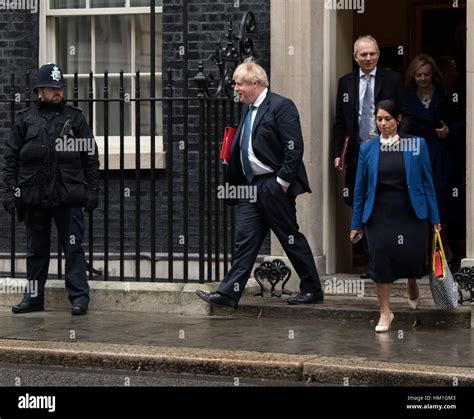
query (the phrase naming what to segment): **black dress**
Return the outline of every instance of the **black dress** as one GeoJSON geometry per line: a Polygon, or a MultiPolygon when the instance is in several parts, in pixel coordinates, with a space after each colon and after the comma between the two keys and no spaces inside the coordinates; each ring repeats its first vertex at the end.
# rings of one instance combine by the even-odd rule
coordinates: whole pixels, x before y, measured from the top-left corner
{"type": "Polygon", "coordinates": [[[378,171],[378,179],[374,207],[371,215],[364,227],[369,249],[369,275],[376,283],[390,283],[400,278],[420,278],[425,274],[426,260],[426,254],[428,235],[427,220],[420,220],[415,213],[408,194],[403,151],[393,151],[388,149],[381,150],[378,171]]]}

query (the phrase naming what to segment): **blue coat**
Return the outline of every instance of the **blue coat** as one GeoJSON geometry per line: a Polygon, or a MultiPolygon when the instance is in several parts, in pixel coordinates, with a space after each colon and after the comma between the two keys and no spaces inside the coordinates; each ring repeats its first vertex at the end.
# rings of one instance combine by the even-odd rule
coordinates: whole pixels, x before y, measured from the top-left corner
{"type": "MultiPolygon", "coordinates": [[[[416,142],[417,148],[403,150],[409,196],[414,210],[418,219],[429,219],[430,224],[439,224],[440,220],[432,176],[432,172],[426,143],[424,139],[419,137],[414,137],[410,139],[416,142]]],[[[376,191],[379,159],[381,146],[380,139],[374,139],[363,144],[360,148],[354,194],[354,200],[352,218],[352,229],[360,229],[368,220],[373,210],[376,191]]]]}

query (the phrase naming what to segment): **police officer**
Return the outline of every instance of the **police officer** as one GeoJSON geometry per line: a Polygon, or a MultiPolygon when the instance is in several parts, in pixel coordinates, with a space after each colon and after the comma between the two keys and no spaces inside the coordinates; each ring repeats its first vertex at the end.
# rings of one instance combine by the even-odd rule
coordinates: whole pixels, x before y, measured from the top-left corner
{"type": "Polygon", "coordinates": [[[27,286],[22,302],[12,307],[13,313],[24,313],[44,310],[44,291],[50,259],[50,238],[51,220],[54,219],[65,256],[65,280],[73,315],[83,315],[87,313],[89,298],[89,287],[87,282],[85,257],[82,245],[84,230],[82,206],[90,213],[98,206],[98,192],[99,164],[97,147],[93,135],[80,108],[67,105],[64,99],[64,81],[61,69],[56,64],[46,64],[40,68],[34,90],[39,97],[30,108],[17,112],[10,136],[6,143],[4,179],[4,207],[12,215],[17,211],[19,221],[25,221],[27,236],[27,286]]]}

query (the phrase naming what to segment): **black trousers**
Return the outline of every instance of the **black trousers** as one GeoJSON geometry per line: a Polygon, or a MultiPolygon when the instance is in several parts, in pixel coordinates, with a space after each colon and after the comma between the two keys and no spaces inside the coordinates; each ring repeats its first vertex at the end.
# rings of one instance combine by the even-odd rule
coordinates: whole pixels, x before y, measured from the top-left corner
{"type": "Polygon", "coordinates": [[[236,219],[235,247],[231,268],[217,291],[238,301],[241,297],[262,244],[270,227],[276,235],[298,275],[300,279],[300,292],[304,293],[317,292],[322,288],[311,249],[305,237],[299,230],[296,218],[295,196],[289,190],[286,194],[276,179],[276,174],[256,176],[248,187],[253,187],[256,192],[256,202],[249,202],[253,199],[241,199],[237,208],[236,219]]]}
{"type": "Polygon", "coordinates": [[[27,279],[30,283],[26,290],[24,300],[44,303],[44,289],[47,278],[50,260],[50,242],[51,220],[54,219],[65,258],[65,281],[69,299],[72,304],[82,304],[87,305],[89,301],[89,286],[87,281],[85,256],[82,246],[84,231],[84,225],[82,209],[78,206],[59,206],[51,209],[27,209],[25,216],[25,222],[27,234],[27,279]],[[35,286],[31,285],[31,281],[35,281],[35,286]],[[33,293],[32,289],[38,291],[33,293]]]}

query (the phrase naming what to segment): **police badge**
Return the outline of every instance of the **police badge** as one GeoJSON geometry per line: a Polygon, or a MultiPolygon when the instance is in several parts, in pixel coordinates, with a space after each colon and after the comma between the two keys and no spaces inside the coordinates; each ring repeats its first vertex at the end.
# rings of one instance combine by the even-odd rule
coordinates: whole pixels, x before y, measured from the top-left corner
{"type": "Polygon", "coordinates": [[[54,66],[52,70],[51,77],[53,80],[59,82],[61,79],[61,73],[58,66],[54,66]]]}

